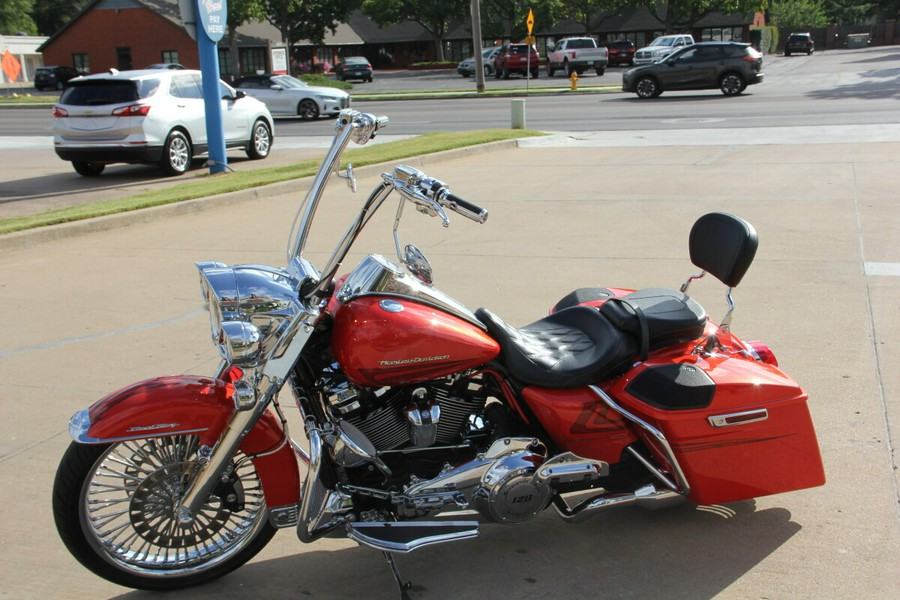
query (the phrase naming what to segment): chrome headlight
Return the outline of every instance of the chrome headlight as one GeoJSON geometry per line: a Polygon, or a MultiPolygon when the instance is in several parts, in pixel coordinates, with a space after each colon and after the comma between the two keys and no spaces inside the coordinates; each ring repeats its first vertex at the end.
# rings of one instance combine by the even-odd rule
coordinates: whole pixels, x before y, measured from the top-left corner
{"type": "Polygon", "coordinates": [[[222,357],[230,364],[245,367],[259,366],[267,360],[281,333],[285,331],[300,310],[297,293],[290,279],[284,272],[267,267],[250,265],[229,267],[221,263],[196,263],[200,273],[201,295],[210,314],[211,337],[222,357]]]}

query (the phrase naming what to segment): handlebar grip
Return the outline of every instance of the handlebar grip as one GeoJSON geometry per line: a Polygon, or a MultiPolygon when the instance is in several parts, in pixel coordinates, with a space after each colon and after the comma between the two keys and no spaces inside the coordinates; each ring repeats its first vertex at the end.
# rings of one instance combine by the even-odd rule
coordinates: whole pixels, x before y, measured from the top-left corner
{"type": "Polygon", "coordinates": [[[482,225],[488,219],[488,211],[471,202],[463,199],[449,192],[445,197],[446,206],[451,210],[482,225]]]}

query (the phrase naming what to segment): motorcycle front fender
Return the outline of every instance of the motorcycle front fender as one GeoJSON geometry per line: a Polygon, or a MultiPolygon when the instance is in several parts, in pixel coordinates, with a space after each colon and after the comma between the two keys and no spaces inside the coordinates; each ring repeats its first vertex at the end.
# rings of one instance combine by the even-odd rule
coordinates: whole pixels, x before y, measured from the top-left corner
{"type": "MultiPolygon", "coordinates": [[[[100,444],[178,435],[198,435],[201,444],[212,446],[219,440],[235,408],[232,398],[233,386],[222,379],[187,375],[154,378],[138,382],[104,397],[89,408],[74,414],[69,425],[69,432],[75,442],[85,444],[100,444]]],[[[298,464],[289,440],[280,420],[270,411],[266,410],[242,441],[239,449],[253,461],[262,484],[269,508],[295,504],[300,500],[300,481],[298,464]]]]}

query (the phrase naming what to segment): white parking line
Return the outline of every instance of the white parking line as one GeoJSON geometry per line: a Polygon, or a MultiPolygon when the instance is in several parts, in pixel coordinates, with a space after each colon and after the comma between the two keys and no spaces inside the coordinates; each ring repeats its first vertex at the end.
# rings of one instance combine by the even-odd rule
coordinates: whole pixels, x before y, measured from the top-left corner
{"type": "Polygon", "coordinates": [[[900,263],[874,262],[864,262],[864,271],[867,276],[896,276],[900,277],[900,263]]]}

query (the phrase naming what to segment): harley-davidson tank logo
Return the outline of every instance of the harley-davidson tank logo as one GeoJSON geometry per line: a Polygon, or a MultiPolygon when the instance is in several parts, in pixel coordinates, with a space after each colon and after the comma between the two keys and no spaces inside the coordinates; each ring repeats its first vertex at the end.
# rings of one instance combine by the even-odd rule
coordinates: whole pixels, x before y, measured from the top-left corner
{"type": "Polygon", "coordinates": [[[438,355],[440,356],[422,357],[417,357],[405,359],[389,360],[382,360],[378,362],[382,366],[400,366],[441,361],[450,359],[450,355],[438,355]]]}

